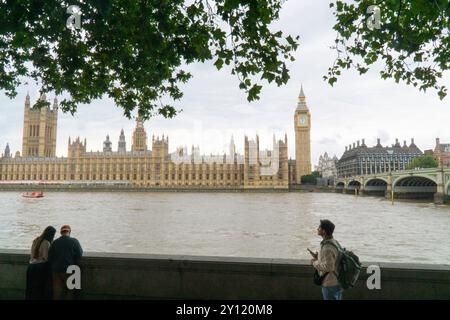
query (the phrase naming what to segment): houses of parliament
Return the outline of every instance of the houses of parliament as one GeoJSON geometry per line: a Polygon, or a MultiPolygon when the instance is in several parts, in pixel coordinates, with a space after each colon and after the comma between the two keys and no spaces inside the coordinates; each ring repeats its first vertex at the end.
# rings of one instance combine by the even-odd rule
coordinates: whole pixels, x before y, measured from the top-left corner
{"type": "MultiPolygon", "coordinates": [[[[37,110],[31,107],[29,95],[27,93],[24,109],[22,153],[17,151],[13,157],[8,143],[0,160],[0,183],[29,183],[44,182],[48,183],[99,184],[107,184],[111,185],[123,183],[130,184],[136,187],[157,188],[214,188],[245,189],[287,189],[292,185],[301,184],[301,176],[311,173],[310,139],[311,117],[302,87],[294,114],[295,142],[295,160],[288,158],[287,134],[283,139],[277,140],[273,137],[273,150],[260,150],[258,135],[255,140],[245,137],[244,156],[237,153],[232,137],[227,155],[201,155],[199,149],[192,147],[190,155],[186,148],[178,148],[169,154],[169,138],[152,136],[150,150],[147,135],[143,121],[137,117],[132,139],[131,150],[127,150],[125,135],[122,129],[119,138],[117,151],[113,151],[113,147],[109,135],[104,142],[102,152],[87,152],[86,147],[86,139],[68,139],[68,157],[56,157],[57,124],[58,118],[58,100],[54,99],[52,108],[48,106],[37,110]]],[[[47,100],[46,95],[42,94],[39,99],[47,100]]]]}

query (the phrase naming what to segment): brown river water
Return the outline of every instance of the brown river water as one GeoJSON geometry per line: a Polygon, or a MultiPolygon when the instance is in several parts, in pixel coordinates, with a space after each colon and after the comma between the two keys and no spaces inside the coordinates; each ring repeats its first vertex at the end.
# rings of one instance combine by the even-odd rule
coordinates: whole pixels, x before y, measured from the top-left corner
{"type": "Polygon", "coordinates": [[[442,206],[421,202],[397,202],[393,205],[388,201],[382,198],[326,193],[211,193],[115,192],[109,193],[47,192],[42,200],[22,198],[20,192],[0,192],[0,249],[29,249],[32,241],[48,224],[58,228],[64,223],[72,226],[72,235],[78,239],[85,251],[102,252],[222,256],[309,259],[307,248],[318,250],[321,239],[315,234],[320,219],[328,218],[336,224],[335,237],[344,247],[353,250],[364,262],[399,262],[437,264],[450,264],[450,246],[448,242],[450,231],[450,206],[442,206]]]}

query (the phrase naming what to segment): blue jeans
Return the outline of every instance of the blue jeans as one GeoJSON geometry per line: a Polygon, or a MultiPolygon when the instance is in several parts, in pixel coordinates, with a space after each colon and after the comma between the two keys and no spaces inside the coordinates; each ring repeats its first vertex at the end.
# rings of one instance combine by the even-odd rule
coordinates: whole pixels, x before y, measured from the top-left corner
{"type": "Polygon", "coordinates": [[[337,286],[332,286],[326,287],[322,286],[322,291],[324,301],[325,300],[342,300],[342,296],[343,290],[341,286],[339,285],[335,285],[337,286]]]}

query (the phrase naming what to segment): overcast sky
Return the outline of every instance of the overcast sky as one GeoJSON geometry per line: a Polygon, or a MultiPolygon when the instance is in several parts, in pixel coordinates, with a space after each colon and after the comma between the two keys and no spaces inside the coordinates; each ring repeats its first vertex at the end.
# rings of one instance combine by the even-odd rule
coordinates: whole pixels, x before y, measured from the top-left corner
{"type": "MultiPolygon", "coordinates": [[[[199,145],[202,154],[227,152],[230,138],[233,134],[238,152],[243,153],[245,133],[250,137],[260,134],[260,149],[271,149],[273,133],[280,139],[287,132],[290,156],[295,157],[293,116],[302,82],[312,117],[311,143],[312,163],[317,164],[319,156],[325,152],[340,157],[347,145],[365,137],[368,146],[375,144],[377,136],[381,138],[382,144],[392,144],[397,137],[402,142],[414,137],[421,150],[434,148],[436,136],[450,143],[450,96],[441,102],[434,91],[420,92],[415,88],[379,78],[380,65],[362,77],[354,71],[346,72],[332,88],[321,79],[335,59],[335,53],[329,48],[336,36],[332,29],[334,19],[327,1],[305,0],[290,0],[285,3],[280,19],[274,26],[289,34],[300,35],[300,46],[295,55],[296,61],[289,64],[291,79],[286,86],[264,85],[261,101],[247,103],[245,94],[238,89],[238,81],[224,68],[219,73],[211,63],[190,65],[187,69],[193,73],[193,78],[185,87],[185,97],[175,106],[184,110],[174,119],[155,118],[145,123],[151,148],[151,135],[169,135],[169,152],[182,145],[199,145]]],[[[131,148],[131,135],[135,125],[134,121],[126,119],[121,111],[111,100],[103,99],[88,105],[79,105],[79,112],[73,117],[69,114],[59,114],[57,149],[57,156],[67,155],[67,144],[69,136],[87,138],[87,150],[102,150],[102,143],[108,133],[113,143],[113,149],[117,150],[117,143],[121,128],[125,130],[127,149],[131,148]]],[[[9,142],[12,152],[21,151],[22,137],[23,107],[27,90],[34,101],[38,97],[37,88],[31,85],[19,87],[16,99],[11,100],[0,91],[0,151],[9,142]]],[[[450,77],[446,73],[445,84],[450,88],[450,77]]],[[[53,94],[46,97],[53,99],[53,94]]]]}

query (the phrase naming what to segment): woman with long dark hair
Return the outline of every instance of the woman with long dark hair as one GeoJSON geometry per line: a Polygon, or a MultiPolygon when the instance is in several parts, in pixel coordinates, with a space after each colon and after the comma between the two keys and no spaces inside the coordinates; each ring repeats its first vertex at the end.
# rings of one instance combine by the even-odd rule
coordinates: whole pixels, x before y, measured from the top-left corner
{"type": "Polygon", "coordinates": [[[48,254],[49,248],[54,238],[56,230],[53,226],[48,226],[39,237],[35,238],[32,244],[30,262],[27,271],[26,299],[52,299],[51,288],[51,274],[48,262],[48,254]]]}

